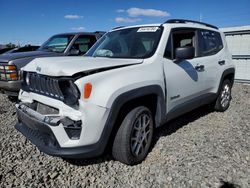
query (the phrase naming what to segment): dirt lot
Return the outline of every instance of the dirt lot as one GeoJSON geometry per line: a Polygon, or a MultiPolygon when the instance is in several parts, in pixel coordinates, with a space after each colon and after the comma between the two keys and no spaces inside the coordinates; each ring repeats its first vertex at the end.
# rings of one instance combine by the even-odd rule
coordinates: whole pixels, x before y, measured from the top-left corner
{"type": "Polygon", "coordinates": [[[0,187],[89,187],[192,187],[219,187],[234,184],[234,187],[250,187],[250,86],[237,84],[233,87],[233,98],[230,109],[224,113],[211,112],[208,108],[202,107],[177,119],[158,129],[155,136],[155,144],[145,161],[137,166],[130,167],[113,160],[109,153],[96,159],[77,161],[66,161],[60,158],[52,157],[42,153],[14,129],[16,118],[14,104],[8,101],[6,96],[0,94],[0,187]]]}

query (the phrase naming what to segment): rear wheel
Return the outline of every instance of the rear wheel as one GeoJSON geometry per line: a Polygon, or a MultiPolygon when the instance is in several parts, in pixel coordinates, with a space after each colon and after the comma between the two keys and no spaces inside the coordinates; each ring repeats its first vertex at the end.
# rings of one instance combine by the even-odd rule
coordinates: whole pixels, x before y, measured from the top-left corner
{"type": "Polygon", "coordinates": [[[217,111],[223,112],[223,111],[227,110],[230,105],[231,97],[231,90],[232,86],[231,82],[227,79],[225,80],[224,80],[220,89],[219,94],[215,103],[214,108],[217,111]]]}
{"type": "Polygon", "coordinates": [[[143,161],[147,155],[152,141],[153,131],[154,126],[153,125],[153,120],[152,115],[149,109],[143,106],[139,106],[132,110],[127,114],[118,130],[114,140],[112,151],[113,157],[117,160],[123,163],[131,165],[137,164],[143,161]]]}

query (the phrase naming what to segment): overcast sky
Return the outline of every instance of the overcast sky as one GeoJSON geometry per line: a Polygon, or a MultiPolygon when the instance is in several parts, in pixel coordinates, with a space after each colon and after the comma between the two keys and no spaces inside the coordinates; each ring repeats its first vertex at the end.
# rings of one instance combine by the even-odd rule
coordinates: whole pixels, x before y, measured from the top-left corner
{"type": "Polygon", "coordinates": [[[0,0],[0,44],[11,42],[25,44],[29,43],[36,44],[41,44],[52,35],[63,32],[82,31],[94,31],[98,30],[107,31],[116,26],[124,25],[132,25],[150,23],[161,23],[169,19],[178,18],[201,20],[220,27],[228,27],[235,26],[250,25],[250,0],[230,0],[226,1],[212,0],[203,0],[198,1],[190,0],[186,1],[182,0],[106,0],[98,1],[94,0],[90,1],[78,0],[0,0]]]}

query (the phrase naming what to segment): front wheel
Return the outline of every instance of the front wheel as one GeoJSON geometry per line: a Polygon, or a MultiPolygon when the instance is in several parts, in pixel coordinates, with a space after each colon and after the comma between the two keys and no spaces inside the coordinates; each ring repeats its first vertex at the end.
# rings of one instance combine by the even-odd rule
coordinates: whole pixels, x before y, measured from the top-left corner
{"type": "Polygon", "coordinates": [[[16,103],[18,101],[18,97],[16,96],[8,96],[9,101],[14,102],[12,103],[16,103]]]}
{"type": "Polygon", "coordinates": [[[153,120],[152,115],[149,109],[143,106],[139,106],[130,111],[126,116],[118,130],[114,140],[112,151],[113,157],[117,160],[123,163],[130,165],[138,164],[144,160],[148,153],[152,140],[154,126],[153,125],[153,120]]]}
{"type": "Polygon", "coordinates": [[[232,86],[231,82],[227,79],[225,80],[224,80],[220,89],[219,94],[215,103],[214,109],[217,111],[223,112],[229,108],[231,99],[231,92],[232,86]]]}

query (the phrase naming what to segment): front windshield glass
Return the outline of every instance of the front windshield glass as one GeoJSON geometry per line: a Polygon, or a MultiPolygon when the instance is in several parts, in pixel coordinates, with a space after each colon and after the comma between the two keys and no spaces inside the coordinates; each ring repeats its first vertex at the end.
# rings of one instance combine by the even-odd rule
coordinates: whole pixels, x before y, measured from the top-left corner
{"type": "Polygon", "coordinates": [[[119,30],[110,32],[105,35],[87,52],[86,56],[100,57],[119,58],[147,58],[153,55],[158,45],[161,35],[162,31],[162,27],[138,27],[134,28],[123,29],[119,30]]]}
{"type": "Polygon", "coordinates": [[[43,51],[47,51],[63,53],[65,49],[66,49],[71,40],[73,39],[74,35],[57,35],[52,37],[42,45],[38,50],[43,51]]]}

